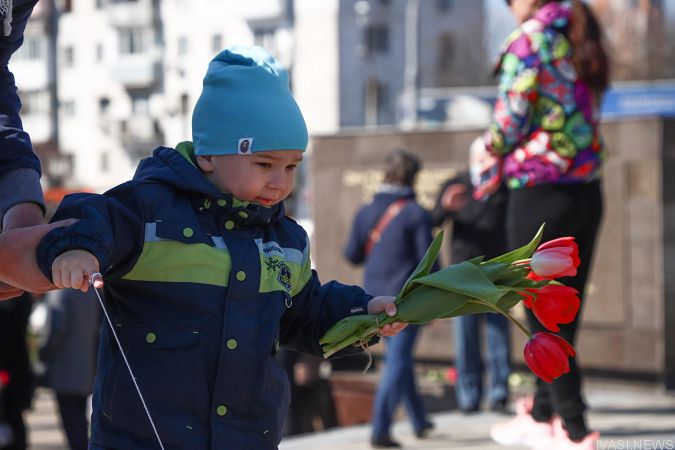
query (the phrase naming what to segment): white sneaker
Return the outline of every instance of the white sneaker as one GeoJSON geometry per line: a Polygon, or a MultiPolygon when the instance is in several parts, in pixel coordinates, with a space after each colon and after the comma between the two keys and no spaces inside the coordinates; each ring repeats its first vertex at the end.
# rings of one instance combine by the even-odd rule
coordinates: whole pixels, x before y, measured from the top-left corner
{"type": "Polygon", "coordinates": [[[597,443],[600,436],[597,431],[590,433],[581,441],[577,442],[570,440],[567,432],[562,425],[562,420],[559,418],[555,418],[553,425],[553,430],[554,436],[549,442],[539,447],[540,450],[597,450],[597,443]]]}
{"type": "Polygon", "coordinates": [[[546,447],[554,437],[554,430],[552,421],[546,422],[537,422],[528,414],[519,414],[511,420],[493,425],[490,430],[490,435],[493,440],[501,445],[510,446],[524,446],[536,449],[546,447]]]}

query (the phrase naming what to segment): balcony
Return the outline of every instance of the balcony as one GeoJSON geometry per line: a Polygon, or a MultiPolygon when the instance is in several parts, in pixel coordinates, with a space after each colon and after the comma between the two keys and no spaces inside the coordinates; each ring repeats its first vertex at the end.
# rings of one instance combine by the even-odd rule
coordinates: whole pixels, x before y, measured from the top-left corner
{"type": "Polygon", "coordinates": [[[110,66],[110,75],[112,80],[122,84],[127,87],[146,87],[151,86],[160,82],[162,75],[162,66],[161,62],[145,53],[138,54],[120,55],[116,63],[110,66]]]}

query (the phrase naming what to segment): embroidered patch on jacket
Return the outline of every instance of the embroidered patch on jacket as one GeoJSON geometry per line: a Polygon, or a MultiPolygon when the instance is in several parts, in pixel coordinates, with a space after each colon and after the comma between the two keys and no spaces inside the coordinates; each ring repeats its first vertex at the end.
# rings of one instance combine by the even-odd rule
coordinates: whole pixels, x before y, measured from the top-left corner
{"type": "Polygon", "coordinates": [[[251,154],[252,150],[253,137],[245,137],[238,140],[238,154],[243,155],[247,155],[251,154]]]}
{"type": "Polygon", "coordinates": [[[279,273],[277,277],[277,281],[289,292],[291,292],[292,288],[291,282],[292,278],[291,272],[288,266],[285,263],[281,262],[278,265],[279,273]]]}

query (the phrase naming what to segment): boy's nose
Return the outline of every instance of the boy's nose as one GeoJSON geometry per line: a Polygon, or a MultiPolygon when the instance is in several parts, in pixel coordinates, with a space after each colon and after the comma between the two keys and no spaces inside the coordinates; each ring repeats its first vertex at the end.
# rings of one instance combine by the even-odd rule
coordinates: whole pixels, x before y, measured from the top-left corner
{"type": "Polygon", "coordinates": [[[287,182],[287,178],[284,174],[276,173],[275,173],[270,180],[269,186],[273,188],[281,190],[285,189],[288,181],[287,182]]]}

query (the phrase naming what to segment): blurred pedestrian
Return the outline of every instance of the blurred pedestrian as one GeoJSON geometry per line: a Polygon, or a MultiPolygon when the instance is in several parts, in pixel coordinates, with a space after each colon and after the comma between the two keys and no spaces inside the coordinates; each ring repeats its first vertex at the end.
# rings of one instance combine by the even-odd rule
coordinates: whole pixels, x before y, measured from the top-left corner
{"type": "MultiPolygon", "coordinates": [[[[499,65],[500,85],[491,126],[485,135],[488,148],[501,157],[501,175],[511,190],[507,210],[507,228],[509,248],[515,248],[526,244],[542,223],[546,223],[543,241],[564,236],[574,236],[578,244],[581,263],[576,276],[561,281],[577,290],[582,301],[602,213],[600,170],[605,151],[599,131],[599,110],[601,98],[608,85],[609,74],[607,57],[602,43],[600,25],[587,4],[579,0],[506,0],[520,27],[505,42],[499,65]]],[[[570,360],[571,371],[549,384],[538,379],[532,409],[505,424],[498,424],[491,429],[493,440],[508,445],[528,445],[548,449],[595,449],[599,434],[589,431],[585,415],[586,405],[582,395],[582,376],[576,360],[570,360]]],[[[558,334],[574,345],[581,317],[579,313],[575,322],[562,326],[558,334]]],[[[545,331],[528,309],[528,319],[533,332],[545,331]]],[[[498,186],[499,176],[481,186],[481,191],[488,193],[498,186]]]]}
{"type": "Polygon", "coordinates": [[[0,301],[0,370],[6,371],[10,381],[1,393],[3,410],[0,415],[11,428],[11,444],[1,447],[2,450],[25,450],[27,446],[27,435],[23,414],[31,405],[33,386],[33,378],[29,360],[26,336],[27,325],[32,307],[32,300],[30,294],[25,293],[11,300],[0,301]]]}
{"type": "MultiPolygon", "coordinates": [[[[414,181],[421,165],[419,159],[413,154],[404,150],[398,150],[387,156],[384,181],[371,203],[362,207],[355,217],[349,239],[344,250],[345,257],[354,264],[365,263],[364,289],[372,295],[396,295],[424,255],[432,240],[430,214],[415,201],[414,181]]],[[[397,336],[385,340],[385,365],[377,391],[374,403],[371,445],[377,448],[400,447],[399,443],[392,439],[390,431],[394,414],[400,402],[404,404],[416,435],[422,439],[434,426],[428,419],[425,406],[416,386],[414,372],[414,346],[420,327],[416,325],[410,325],[397,336]]]]}
{"type": "Polygon", "coordinates": [[[290,406],[284,427],[284,436],[288,436],[324,430],[338,426],[335,404],[329,381],[322,374],[322,366],[331,363],[318,356],[298,353],[286,348],[280,348],[278,357],[281,365],[288,374],[291,394],[290,406]]]}
{"type": "MultiPolygon", "coordinates": [[[[451,263],[457,263],[483,255],[487,260],[507,252],[505,223],[508,192],[504,184],[495,192],[478,200],[474,197],[474,185],[480,185],[482,179],[493,177],[492,171],[497,168],[496,159],[485,147],[485,140],[479,136],[471,144],[469,154],[469,170],[445,182],[441,187],[432,215],[433,226],[440,226],[447,220],[452,220],[452,238],[450,242],[451,263]]],[[[455,357],[458,376],[456,391],[459,408],[466,413],[476,412],[480,410],[484,387],[484,371],[485,365],[481,356],[481,340],[480,323],[485,322],[487,342],[487,370],[489,377],[487,400],[491,411],[506,412],[509,394],[508,379],[510,372],[510,341],[508,320],[501,314],[484,313],[456,317],[453,322],[455,357]]]]}
{"type": "Polygon", "coordinates": [[[39,356],[45,368],[43,383],[54,391],[58,403],[61,422],[71,450],[86,450],[88,445],[88,428],[89,418],[87,414],[88,397],[92,394],[95,374],[99,329],[101,319],[100,307],[93,289],[85,293],[77,290],[68,289],[51,291],[45,295],[43,299],[49,312],[48,333],[39,351],[39,356]]]}

